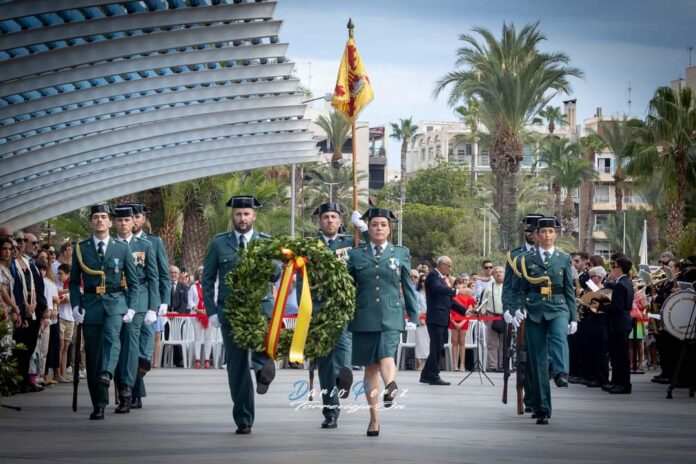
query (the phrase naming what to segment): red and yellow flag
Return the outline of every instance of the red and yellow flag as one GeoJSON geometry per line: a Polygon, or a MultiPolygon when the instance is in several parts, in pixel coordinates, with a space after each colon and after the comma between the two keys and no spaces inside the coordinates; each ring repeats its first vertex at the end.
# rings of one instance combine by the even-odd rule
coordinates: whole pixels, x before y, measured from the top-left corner
{"type": "Polygon", "coordinates": [[[374,96],[373,89],[365,68],[355,45],[354,39],[350,37],[347,42],[339,69],[335,88],[332,100],[332,106],[337,110],[341,112],[350,123],[354,123],[361,110],[367,106],[374,96]]]}

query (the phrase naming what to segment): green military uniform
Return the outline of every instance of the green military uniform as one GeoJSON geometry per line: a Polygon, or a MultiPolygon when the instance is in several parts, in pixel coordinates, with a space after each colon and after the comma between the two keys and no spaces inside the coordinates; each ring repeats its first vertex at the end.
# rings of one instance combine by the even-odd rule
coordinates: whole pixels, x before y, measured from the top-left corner
{"type": "Polygon", "coordinates": [[[352,363],[359,365],[368,365],[378,363],[383,357],[395,357],[401,333],[405,329],[404,308],[411,321],[418,322],[417,296],[410,277],[411,266],[409,248],[394,245],[387,242],[380,256],[375,256],[371,243],[367,243],[359,247],[353,248],[349,253],[348,269],[355,282],[356,290],[356,308],[354,317],[348,328],[353,334],[352,363]]]}
{"type": "MultiPolygon", "coordinates": [[[[316,358],[322,397],[323,406],[322,413],[326,419],[332,418],[337,419],[340,413],[339,404],[339,393],[333,389],[337,386],[337,377],[342,366],[351,369],[352,333],[345,329],[331,351],[325,356],[316,358]]],[[[335,239],[327,241],[325,236],[320,233],[318,239],[335,252],[340,259],[345,258],[354,244],[354,235],[338,234],[335,239]]],[[[322,302],[313,293],[313,311],[321,311],[322,302]]]]}
{"type": "MultiPolygon", "coordinates": [[[[169,305],[171,302],[171,285],[168,271],[169,265],[167,256],[162,239],[158,236],[141,231],[139,238],[148,241],[151,245],[153,252],[155,265],[157,269],[158,281],[159,303],[169,305]]],[[[140,332],[139,343],[139,363],[142,368],[140,372],[147,372],[151,366],[154,349],[155,325],[143,325],[140,332]]],[[[140,398],[148,396],[142,375],[137,375],[132,394],[135,403],[140,398]]]]}
{"type": "MultiPolygon", "coordinates": [[[[224,310],[227,299],[231,291],[225,278],[227,274],[236,268],[240,259],[240,247],[235,231],[215,235],[208,248],[206,255],[202,280],[204,303],[206,311],[208,317],[217,316],[221,325],[223,341],[225,347],[228,376],[228,381],[233,402],[233,417],[238,427],[252,427],[254,422],[254,401],[253,386],[250,374],[248,350],[237,345],[233,337],[229,323],[226,318],[224,310]],[[218,281],[218,296],[215,300],[215,281],[218,281]]],[[[269,358],[265,353],[256,352],[252,354],[252,367],[258,372],[269,358]]],[[[269,291],[262,301],[263,310],[267,317],[271,316],[273,305],[273,296],[269,282],[269,291]]],[[[254,231],[250,241],[269,239],[269,235],[254,231]]]]}
{"type": "MultiPolygon", "coordinates": [[[[160,304],[158,273],[155,255],[152,245],[146,240],[132,236],[128,243],[133,257],[137,276],[140,284],[138,291],[138,306],[134,309],[136,313],[130,323],[123,326],[121,330],[121,351],[118,368],[119,380],[119,386],[133,387],[136,381],[139,363],[141,334],[142,328],[149,326],[144,324],[145,313],[149,310],[157,311],[160,304]]],[[[128,397],[130,402],[131,391],[124,392],[123,388],[121,394],[128,397]]],[[[133,291],[129,288],[129,292],[133,291]]]]}
{"type": "Polygon", "coordinates": [[[543,250],[536,252],[523,255],[518,259],[519,269],[523,276],[519,281],[519,291],[524,297],[524,307],[527,312],[526,329],[528,360],[531,370],[531,378],[534,384],[534,409],[537,414],[543,413],[549,418],[552,413],[548,372],[549,357],[561,372],[567,372],[568,358],[567,334],[569,321],[576,321],[575,294],[572,273],[572,262],[569,255],[556,250],[545,261],[541,254],[543,250]],[[530,282],[545,277],[550,278],[550,289],[548,294],[543,293],[548,288],[546,284],[530,282]]]}
{"type": "MultiPolygon", "coordinates": [[[[534,247],[529,247],[524,245],[510,251],[506,262],[502,297],[504,309],[509,311],[511,315],[514,315],[515,311],[523,307],[523,296],[520,291],[521,284],[518,280],[522,278],[519,269],[519,257],[524,254],[534,253],[534,247]]],[[[534,402],[534,384],[531,380],[531,371],[530,364],[527,360],[525,364],[524,393],[524,402],[525,408],[533,408],[534,402]]]]}
{"type": "Polygon", "coordinates": [[[123,316],[127,311],[138,307],[139,285],[132,254],[127,243],[113,237],[103,240],[106,246],[103,261],[98,255],[94,236],[77,244],[82,260],[82,264],[91,270],[105,272],[105,294],[96,293],[102,284],[101,277],[85,272],[78,261],[78,249],[73,255],[70,277],[70,301],[75,302],[81,301],[81,306],[84,310],[84,320],[83,324],[86,358],[87,382],[94,410],[103,409],[108,403],[108,388],[101,388],[99,376],[105,373],[112,378],[117,364],[121,344],[119,336],[123,320],[123,316]],[[124,272],[129,292],[122,287],[122,279],[124,272]],[[81,281],[84,285],[84,296],[80,291],[81,281]]]}

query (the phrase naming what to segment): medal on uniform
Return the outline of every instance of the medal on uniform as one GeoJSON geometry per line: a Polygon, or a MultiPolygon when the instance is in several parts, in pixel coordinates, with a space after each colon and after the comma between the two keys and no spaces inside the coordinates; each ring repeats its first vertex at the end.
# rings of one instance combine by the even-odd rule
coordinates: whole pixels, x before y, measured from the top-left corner
{"type": "Polygon", "coordinates": [[[397,264],[397,260],[394,258],[390,258],[389,261],[389,269],[393,270],[391,271],[395,271],[398,269],[397,264]]]}
{"type": "Polygon", "coordinates": [[[119,269],[118,264],[119,264],[119,260],[118,258],[114,258],[115,267],[114,271],[115,273],[119,273],[119,269]]]}

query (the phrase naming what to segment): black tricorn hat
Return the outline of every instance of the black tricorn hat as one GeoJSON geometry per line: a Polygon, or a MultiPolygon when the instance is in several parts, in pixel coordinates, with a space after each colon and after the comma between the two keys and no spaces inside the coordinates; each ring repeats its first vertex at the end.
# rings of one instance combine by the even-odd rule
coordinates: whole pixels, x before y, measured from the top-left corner
{"type": "Polygon", "coordinates": [[[398,219],[394,213],[390,210],[381,208],[370,208],[363,214],[362,219],[364,220],[368,220],[375,217],[382,217],[386,218],[391,221],[398,221],[398,219]]]}
{"type": "Polygon", "coordinates": [[[547,228],[561,228],[562,226],[560,222],[554,217],[542,217],[537,220],[536,229],[547,228]]]}
{"type": "Polygon", "coordinates": [[[313,212],[313,216],[320,216],[324,213],[329,212],[335,212],[341,215],[345,212],[344,211],[340,204],[332,202],[328,202],[323,204],[322,204],[313,212]]]}
{"type": "Polygon", "coordinates": [[[118,218],[129,217],[133,217],[134,215],[134,211],[131,205],[119,205],[114,208],[114,217],[118,218]]]}
{"type": "Polygon", "coordinates": [[[109,205],[105,203],[101,203],[91,206],[90,213],[90,219],[93,214],[98,213],[106,213],[110,215],[111,216],[113,216],[114,212],[113,211],[109,205]]]}
{"type": "Polygon", "coordinates": [[[263,206],[252,196],[233,196],[226,204],[227,207],[238,208],[251,208],[255,209],[263,206]]]}
{"type": "Polygon", "coordinates": [[[536,230],[537,221],[545,215],[537,213],[533,213],[525,216],[521,222],[523,224],[525,232],[532,231],[536,230]]]}
{"type": "Polygon", "coordinates": [[[143,214],[151,212],[149,211],[146,206],[140,203],[129,203],[131,204],[123,205],[124,206],[130,207],[133,211],[134,214],[143,214]]]}

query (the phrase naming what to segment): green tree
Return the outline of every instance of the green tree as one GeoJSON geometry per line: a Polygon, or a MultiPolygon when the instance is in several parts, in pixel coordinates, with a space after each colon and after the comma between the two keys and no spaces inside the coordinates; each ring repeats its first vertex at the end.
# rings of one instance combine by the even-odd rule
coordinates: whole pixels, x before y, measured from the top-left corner
{"type": "Polygon", "coordinates": [[[471,197],[467,185],[466,167],[452,163],[441,161],[435,165],[426,169],[419,170],[406,184],[406,198],[409,202],[430,205],[445,206],[459,208],[467,206],[471,197]]]}
{"type": "MultiPolygon", "coordinates": [[[[546,120],[549,133],[554,134],[556,123],[560,124],[561,126],[566,124],[566,117],[561,110],[560,107],[552,106],[547,106],[537,113],[544,120],[546,120]]],[[[535,122],[541,122],[541,119],[537,118],[536,117],[535,122]]]]}
{"type": "Polygon", "coordinates": [[[412,116],[407,119],[399,119],[399,123],[390,123],[391,129],[390,137],[401,142],[401,155],[400,162],[401,166],[400,195],[401,199],[405,199],[406,191],[406,174],[407,156],[408,144],[413,142],[418,130],[418,126],[412,123],[412,116]]]}
{"type": "Polygon", "coordinates": [[[640,263],[639,253],[644,225],[644,221],[647,217],[647,211],[643,209],[632,208],[628,208],[624,211],[611,215],[605,224],[603,228],[609,242],[612,252],[623,251],[623,246],[624,228],[623,224],[625,215],[626,247],[624,253],[636,264],[640,263]]]}
{"type": "Polygon", "coordinates": [[[551,136],[543,140],[540,146],[539,155],[539,160],[546,165],[544,170],[551,180],[551,192],[553,196],[553,207],[554,215],[559,218],[562,218],[561,199],[561,185],[559,181],[559,175],[568,167],[565,161],[570,158],[577,159],[580,153],[580,146],[565,138],[560,138],[555,136],[551,136]]]}
{"type": "Polygon", "coordinates": [[[343,147],[347,140],[351,129],[350,125],[343,115],[343,114],[337,111],[331,111],[328,118],[323,115],[318,117],[315,123],[324,130],[333,149],[332,164],[335,169],[340,168],[340,163],[343,158],[343,147]]]}
{"type": "Polygon", "coordinates": [[[659,87],[649,104],[649,113],[644,124],[633,121],[631,125],[637,132],[637,136],[627,149],[629,156],[627,170],[629,174],[638,177],[658,177],[661,181],[664,191],[664,197],[667,208],[667,246],[673,250],[682,235],[685,220],[686,200],[689,189],[693,190],[693,185],[689,187],[687,179],[693,179],[696,160],[696,96],[690,88],[686,87],[677,93],[669,87],[659,87]]]}
{"type": "MultiPolygon", "coordinates": [[[[341,166],[337,169],[330,168],[325,164],[319,164],[305,168],[304,185],[305,212],[308,217],[312,215],[316,208],[323,203],[330,201],[338,203],[347,209],[351,209],[353,204],[352,196],[353,178],[352,165],[341,166]]],[[[358,185],[367,178],[366,173],[358,171],[358,185]]],[[[359,189],[358,196],[363,197],[367,196],[367,190],[363,188],[359,189]]],[[[358,208],[363,211],[368,205],[364,203],[359,203],[358,208]]]]}
{"type": "Polygon", "coordinates": [[[561,159],[553,168],[553,175],[559,184],[565,191],[564,205],[562,214],[564,230],[566,235],[571,235],[574,229],[575,209],[572,194],[573,190],[577,189],[584,182],[596,178],[596,173],[592,166],[585,160],[577,156],[573,157],[569,156],[561,159]]]}
{"type": "Polygon", "coordinates": [[[555,95],[570,92],[568,77],[582,77],[582,71],[568,65],[569,57],[562,52],[544,53],[538,47],[546,37],[538,30],[538,22],[524,27],[518,32],[513,24],[503,24],[500,41],[487,29],[478,27],[473,30],[482,40],[468,34],[462,34],[459,38],[465,45],[457,50],[457,67],[465,65],[466,69],[452,71],[441,78],[436,84],[435,96],[450,87],[449,104],[454,107],[462,101],[472,97],[478,100],[482,122],[492,134],[490,150],[491,168],[496,177],[496,190],[500,192],[496,199],[495,209],[501,213],[501,248],[516,241],[515,237],[517,210],[516,192],[517,188],[517,175],[523,156],[522,130],[555,95]]]}
{"type": "MultiPolygon", "coordinates": [[[[478,100],[472,97],[471,97],[466,100],[466,104],[455,107],[455,112],[463,123],[469,126],[470,134],[465,134],[466,137],[455,136],[453,143],[455,146],[463,141],[472,141],[477,147],[479,143],[479,128],[480,116],[478,100]]],[[[473,195],[474,186],[476,179],[476,175],[474,159],[472,155],[470,170],[470,191],[473,195]]]]}
{"type": "Polygon", "coordinates": [[[599,130],[597,134],[604,144],[614,155],[616,167],[613,175],[616,203],[616,213],[623,211],[623,183],[626,177],[624,166],[627,160],[627,148],[629,143],[633,136],[634,129],[632,124],[628,124],[628,120],[622,120],[602,121],[599,126],[599,130]]]}
{"type": "MultiPolygon", "coordinates": [[[[582,250],[591,250],[594,221],[593,213],[594,193],[594,183],[590,181],[585,181],[581,187],[580,194],[581,210],[585,211],[584,224],[585,228],[582,232],[582,250]]],[[[580,142],[585,152],[586,159],[590,165],[594,167],[596,163],[596,154],[600,152],[605,146],[604,142],[594,133],[581,138],[580,142]]]]}

